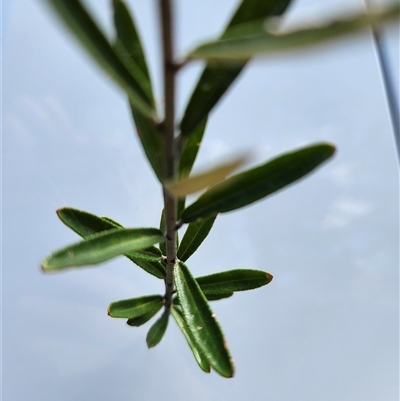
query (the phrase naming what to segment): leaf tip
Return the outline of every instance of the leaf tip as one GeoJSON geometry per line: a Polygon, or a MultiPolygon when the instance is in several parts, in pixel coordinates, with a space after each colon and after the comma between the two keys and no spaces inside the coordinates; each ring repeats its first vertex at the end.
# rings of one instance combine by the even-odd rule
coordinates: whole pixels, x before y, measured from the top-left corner
{"type": "Polygon", "coordinates": [[[266,272],[267,282],[267,284],[271,282],[273,278],[273,275],[269,274],[271,273],[266,272]]]}

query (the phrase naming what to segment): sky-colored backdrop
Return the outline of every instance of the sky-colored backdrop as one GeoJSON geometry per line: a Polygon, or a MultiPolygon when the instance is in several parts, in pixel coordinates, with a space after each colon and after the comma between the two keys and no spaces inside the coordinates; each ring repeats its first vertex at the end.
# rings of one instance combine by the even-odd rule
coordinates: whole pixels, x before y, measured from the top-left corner
{"type": "MultiPolygon", "coordinates": [[[[256,291],[236,294],[232,299],[213,303],[236,362],[236,378],[229,380],[200,371],[173,320],[164,339],[156,348],[148,351],[144,340],[149,325],[136,329],[106,316],[108,302],[163,291],[163,284],[121,257],[104,265],[56,275],[42,275],[38,263],[47,253],[79,239],[58,221],[54,210],[66,205],[112,217],[127,226],[158,226],[161,203],[160,191],[135,136],[124,95],[94,65],[40,0],[7,0],[3,2],[3,199],[2,210],[3,245],[2,266],[3,290],[3,401],[82,401],[219,400],[324,401],[397,401],[399,396],[399,210],[398,166],[387,108],[370,32],[322,48],[252,62],[213,112],[196,168],[201,169],[244,150],[252,150],[254,164],[312,142],[330,141],[339,149],[334,159],[301,182],[245,210],[220,216],[203,248],[187,263],[196,275],[236,268],[265,269],[275,276],[271,284],[256,291]]],[[[176,0],[178,53],[182,55],[195,44],[219,33],[238,3],[234,0],[176,0]]],[[[158,17],[155,0],[130,0],[144,41],[161,105],[158,17]]],[[[364,6],[362,0],[294,0],[286,20],[290,25],[306,17],[319,19],[364,6]]],[[[178,108],[181,112],[200,71],[200,63],[185,68],[179,81],[178,108]]],[[[384,35],[397,84],[399,77],[399,30],[394,26],[384,35]]],[[[113,36],[110,0],[90,0],[88,4],[109,34],[113,36]]]]}

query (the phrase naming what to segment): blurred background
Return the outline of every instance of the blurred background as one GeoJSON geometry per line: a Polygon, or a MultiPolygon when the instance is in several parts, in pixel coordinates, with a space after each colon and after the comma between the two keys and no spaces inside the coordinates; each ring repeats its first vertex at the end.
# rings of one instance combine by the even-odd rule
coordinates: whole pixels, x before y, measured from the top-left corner
{"type": "MultiPolygon", "coordinates": [[[[213,303],[213,308],[221,323],[236,364],[236,376],[230,380],[201,372],[173,320],[161,344],[148,351],[145,340],[149,324],[136,329],[107,316],[107,306],[112,301],[163,292],[163,283],[121,257],[98,267],[45,276],[39,269],[40,261],[50,252],[78,240],[77,235],[61,224],[54,211],[59,207],[68,206],[111,217],[128,227],[158,226],[161,207],[161,192],[136,138],[125,96],[91,61],[42,1],[2,0],[3,69],[2,210],[2,372],[3,401],[172,400],[207,400],[398,401],[399,393],[399,193],[398,165],[386,100],[370,31],[305,51],[252,61],[212,113],[195,169],[200,171],[243,151],[252,151],[252,163],[260,163],[279,154],[311,143],[327,141],[337,145],[337,155],[306,179],[244,210],[219,216],[209,237],[188,263],[195,276],[236,268],[263,269],[275,276],[268,286],[213,303]]],[[[177,53],[182,56],[202,40],[213,38],[223,29],[238,4],[236,0],[175,1],[177,53]]],[[[160,108],[162,101],[157,1],[127,0],[143,37],[160,108]]],[[[365,7],[362,0],[294,0],[284,21],[289,26],[308,19],[321,21],[365,7]]],[[[179,78],[178,112],[180,116],[203,65],[198,62],[186,66],[179,78]]],[[[384,38],[397,88],[399,83],[399,27],[384,28],[384,38]]],[[[113,37],[111,2],[107,0],[85,1],[108,34],[113,37]]]]}

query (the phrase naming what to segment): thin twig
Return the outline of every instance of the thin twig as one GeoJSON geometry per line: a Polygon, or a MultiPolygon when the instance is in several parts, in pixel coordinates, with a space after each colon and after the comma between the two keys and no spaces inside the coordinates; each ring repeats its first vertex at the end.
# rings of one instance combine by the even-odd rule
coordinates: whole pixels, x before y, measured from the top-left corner
{"type": "MultiPolygon", "coordinates": [[[[159,4],[162,32],[163,61],[164,81],[164,101],[165,105],[164,120],[162,125],[163,147],[163,171],[164,181],[170,180],[174,178],[176,173],[175,134],[174,130],[175,112],[175,78],[176,68],[174,67],[173,42],[173,29],[171,6],[172,0],[159,0],[159,4]]],[[[166,289],[165,296],[165,310],[169,312],[172,302],[172,296],[174,291],[173,270],[177,258],[176,239],[177,200],[163,187],[165,220],[166,230],[166,270],[167,270],[165,282],[166,289]]]]}
{"type": "MultiPolygon", "coordinates": [[[[383,43],[382,35],[378,28],[371,25],[372,33],[373,38],[377,53],[379,65],[382,73],[382,77],[384,86],[389,109],[396,147],[399,165],[400,167],[400,112],[398,100],[395,91],[395,85],[390,69],[387,55],[383,43]]],[[[365,0],[366,9],[370,8],[370,1],[365,0]]]]}

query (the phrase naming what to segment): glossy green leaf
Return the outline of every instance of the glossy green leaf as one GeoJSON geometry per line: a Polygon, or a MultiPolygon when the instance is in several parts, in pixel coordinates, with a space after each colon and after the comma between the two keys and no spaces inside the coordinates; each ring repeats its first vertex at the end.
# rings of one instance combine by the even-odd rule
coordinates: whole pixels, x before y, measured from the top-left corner
{"type": "Polygon", "coordinates": [[[184,319],[196,345],[198,346],[214,370],[225,377],[232,377],[234,373],[233,363],[230,355],[221,329],[205,297],[196,281],[192,276],[188,268],[181,261],[174,266],[174,277],[176,288],[183,314],[184,319]]]}
{"type": "Polygon", "coordinates": [[[131,319],[142,316],[148,314],[153,313],[153,315],[158,312],[161,308],[163,304],[163,297],[160,295],[152,295],[150,296],[146,296],[130,299],[122,300],[111,303],[108,307],[108,315],[115,318],[122,318],[131,319]]]}
{"type": "MultiPolygon", "coordinates": [[[[191,134],[196,127],[200,124],[231,85],[240,73],[248,60],[245,60],[240,65],[232,66],[214,66],[207,64],[189,101],[181,123],[181,134],[184,136],[191,134]]],[[[242,0],[242,1],[227,27],[227,30],[239,24],[245,23],[263,18],[281,15],[292,0],[242,0]]]]}
{"type": "Polygon", "coordinates": [[[45,271],[56,271],[71,267],[97,264],[103,262],[120,255],[137,250],[144,249],[154,244],[166,240],[159,230],[152,228],[138,228],[124,229],[116,228],[111,230],[97,234],[93,234],[83,241],[76,243],[54,253],[45,259],[42,263],[42,269],[45,271]]]}
{"type": "Polygon", "coordinates": [[[150,348],[156,346],[162,339],[166,331],[168,323],[169,317],[169,313],[164,312],[161,316],[153,325],[150,329],[148,333],[146,338],[146,342],[149,349],[150,348]]]}
{"type": "MultiPolygon", "coordinates": [[[[61,221],[74,231],[85,239],[95,233],[105,232],[106,231],[117,228],[124,228],[119,223],[107,217],[99,217],[90,213],[76,209],[66,207],[57,210],[57,214],[61,221]]],[[[124,255],[137,265],[154,276],[161,279],[165,278],[166,270],[164,265],[160,263],[161,257],[161,251],[155,247],[152,246],[145,249],[126,253],[124,255]]]]}
{"type": "Polygon", "coordinates": [[[128,59],[128,65],[132,62],[140,70],[143,75],[142,80],[142,84],[147,90],[148,97],[153,101],[153,95],[151,85],[151,81],[146,59],[133,16],[129,11],[123,0],[113,0],[114,14],[114,23],[117,33],[118,42],[125,52],[128,59]]]}
{"type": "Polygon", "coordinates": [[[204,372],[209,373],[211,369],[210,365],[207,359],[203,353],[196,344],[190,331],[185,321],[184,320],[183,315],[181,311],[175,307],[171,307],[171,313],[182,332],[199,366],[204,372]]]}
{"type": "Polygon", "coordinates": [[[271,55],[282,52],[304,49],[314,45],[319,45],[331,40],[337,39],[357,33],[368,28],[373,24],[374,26],[392,20],[398,21],[399,15],[399,6],[397,5],[382,12],[370,13],[371,14],[363,13],[330,22],[326,24],[316,27],[306,27],[288,32],[278,32],[270,31],[264,21],[258,21],[253,23],[247,24],[240,28],[241,36],[234,31],[240,31],[234,28],[231,33],[232,38],[225,38],[212,42],[206,43],[198,47],[189,54],[188,58],[206,59],[212,62],[222,63],[235,61],[240,62],[256,55],[271,55]]]}
{"type": "Polygon", "coordinates": [[[139,113],[138,113],[131,101],[130,107],[132,116],[136,126],[137,134],[140,140],[146,156],[156,176],[161,183],[163,180],[163,171],[162,152],[161,135],[156,126],[153,120],[139,113]]]}
{"type": "Polygon", "coordinates": [[[326,144],[316,144],[278,157],[267,163],[255,168],[233,176],[222,182],[214,186],[199,197],[199,199],[182,212],[182,220],[186,223],[210,216],[216,213],[228,212],[248,205],[261,199],[273,193],[294,182],[310,172],[333,155],[335,151],[334,145],[326,144]]]}
{"type": "Polygon", "coordinates": [[[52,7],[56,13],[77,39],[80,43],[89,53],[97,63],[127,94],[131,102],[140,113],[152,118],[156,118],[156,113],[151,101],[148,96],[145,89],[142,85],[143,74],[132,75],[133,71],[128,69],[125,64],[120,58],[84,6],[80,0],[46,0],[52,7]]]}
{"type": "Polygon", "coordinates": [[[179,198],[183,198],[190,194],[200,191],[221,181],[242,165],[248,159],[244,156],[242,156],[214,168],[201,174],[195,175],[173,182],[167,182],[165,185],[169,192],[174,196],[179,198]]]}
{"type": "Polygon", "coordinates": [[[204,240],[208,235],[212,227],[217,216],[215,215],[201,220],[192,222],[189,224],[185,233],[183,236],[178,249],[177,254],[178,259],[182,261],[186,261],[199,247],[204,240]]]}
{"type": "Polygon", "coordinates": [[[138,327],[144,324],[150,320],[161,308],[162,306],[162,302],[159,306],[159,309],[155,309],[149,312],[144,313],[144,314],[133,318],[129,318],[126,323],[130,326],[134,327],[138,327]]]}
{"type": "Polygon", "coordinates": [[[237,270],[226,271],[196,278],[196,280],[205,295],[210,294],[226,294],[232,292],[243,291],[255,289],[268,284],[273,278],[271,274],[263,271],[247,269],[235,269],[237,270]]]}

